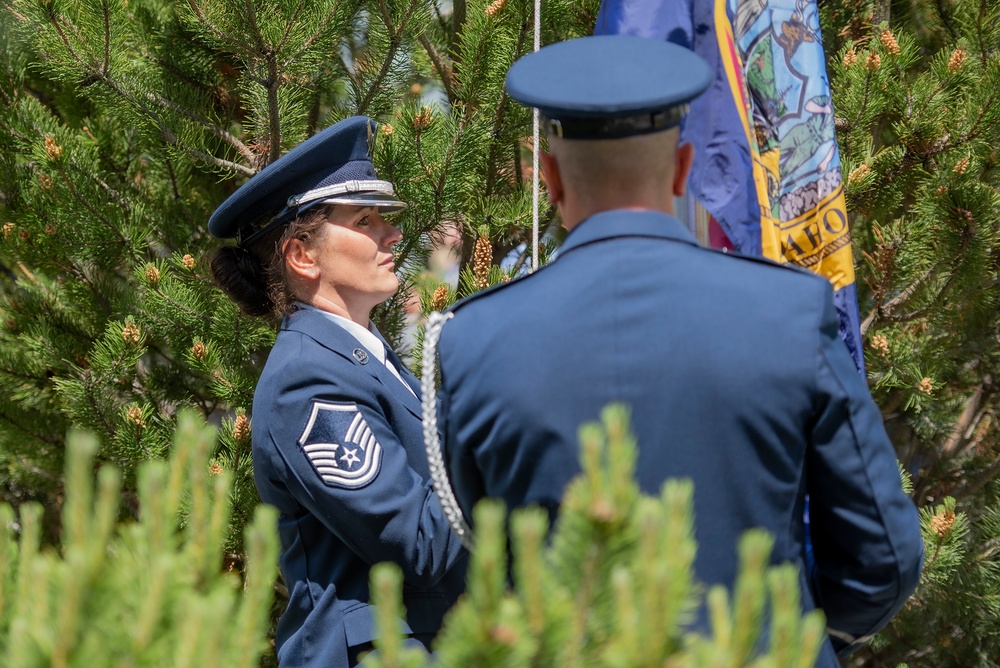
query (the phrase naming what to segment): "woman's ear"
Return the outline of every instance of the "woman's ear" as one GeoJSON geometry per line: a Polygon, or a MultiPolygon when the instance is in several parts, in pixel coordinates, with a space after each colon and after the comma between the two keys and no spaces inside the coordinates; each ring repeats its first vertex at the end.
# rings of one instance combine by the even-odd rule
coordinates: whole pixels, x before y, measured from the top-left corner
{"type": "Polygon", "coordinates": [[[315,280],[319,278],[320,268],[316,261],[312,250],[300,239],[293,238],[286,242],[283,249],[284,262],[293,275],[306,279],[315,280]]]}

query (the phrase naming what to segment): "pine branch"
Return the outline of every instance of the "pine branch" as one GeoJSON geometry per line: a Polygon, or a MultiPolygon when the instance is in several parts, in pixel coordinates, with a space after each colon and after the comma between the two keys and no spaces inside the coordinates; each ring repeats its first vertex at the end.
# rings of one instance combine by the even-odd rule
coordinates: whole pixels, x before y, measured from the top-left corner
{"type": "Polygon", "coordinates": [[[101,67],[101,71],[105,73],[109,71],[110,67],[110,48],[111,44],[110,15],[109,6],[107,0],[101,0],[101,10],[103,21],[104,40],[103,41],[103,59],[101,67]]]}
{"type": "Polygon", "coordinates": [[[440,219],[443,213],[441,206],[441,199],[443,195],[446,176],[450,170],[450,167],[460,142],[464,135],[470,121],[469,116],[464,113],[458,123],[458,130],[455,134],[445,154],[444,164],[439,176],[435,189],[435,210],[436,214],[435,218],[440,219]]]}
{"type": "Polygon", "coordinates": [[[986,542],[974,556],[974,560],[978,562],[992,562],[995,556],[1000,550],[1000,538],[996,538],[986,542]]]}
{"type": "MultiPolygon", "coordinates": [[[[986,104],[979,108],[979,114],[972,126],[966,134],[963,141],[958,143],[960,145],[966,141],[978,138],[981,134],[979,127],[985,116],[996,100],[996,94],[991,95],[986,104]]],[[[993,128],[984,128],[983,131],[985,131],[993,128]]]]}
{"type": "Polygon", "coordinates": [[[441,12],[439,0],[432,0],[432,3],[431,3],[438,21],[439,25],[443,29],[445,28],[446,24],[444,17],[441,12]]]}
{"type": "Polygon", "coordinates": [[[971,445],[967,442],[960,448],[960,444],[964,441],[969,441],[972,435],[972,430],[981,418],[984,411],[979,410],[984,396],[983,385],[980,384],[966,402],[965,406],[949,437],[942,447],[942,453],[946,458],[959,455],[971,445]]]}
{"type": "Polygon", "coordinates": [[[258,80],[259,84],[266,89],[268,121],[268,164],[273,163],[281,156],[281,142],[280,109],[277,93],[279,75],[276,59],[276,49],[272,49],[264,39],[257,21],[253,3],[249,0],[245,0],[243,4],[245,14],[250,24],[251,36],[258,54],[266,61],[268,75],[266,80],[258,80]]]}
{"type": "MultiPolygon", "coordinates": [[[[526,247],[525,252],[521,253],[510,271],[511,276],[517,276],[521,269],[527,262],[531,256],[530,249],[526,247]]],[[[544,238],[549,229],[555,224],[556,220],[550,211],[550,215],[546,221],[544,226],[539,233],[539,238],[544,238]]]]}
{"type": "MultiPolygon", "coordinates": [[[[214,409],[205,409],[215,401],[198,389],[208,387],[212,379],[204,374],[187,369],[192,374],[184,381],[180,382],[179,388],[188,394],[188,399],[193,398],[194,402],[203,407],[203,415],[210,415],[214,409]]],[[[139,394],[148,404],[157,406],[159,411],[163,413],[177,409],[177,402],[170,398],[157,398],[152,394],[148,383],[142,383],[139,394]]],[[[183,365],[156,343],[147,343],[148,352],[161,359],[167,367],[179,368],[183,365]]],[[[137,379],[148,380],[149,374],[137,374],[137,379]]]]}
{"type": "Polygon", "coordinates": [[[121,231],[118,227],[92,207],[86,199],[80,195],[64,169],[60,166],[58,171],[65,185],[69,190],[74,199],[82,206],[97,220],[104,224],[105,227],[117,235],[127,253],[134,262],[139,259],[128,239],[121,231]]]}
{"type": "Polygon", "coordinates": [[[186,313],[194,318],[199,319],[204,317],[204,313],[200,311],[191,308],[186,305],[179,302],[170,297],[160,289],[156,288],[152,288],[153,292],[166,302],[178,310],[186,313]]]}
{"type": "Polygon", "coordinates": [[[994,481],[1000,473],[1000,458],[991,465],[985,469],[979,471],[977,475],[956,491],[950,495],[959,500],[967,498],[975,494],[988,484],[994,481]]]}
{"type": "MultiPolygon", "coordinates": [[[[75,279],[87,286],[102,309],[102,313],[105,317],[109,316],[112,311],[112,306],[105,295],[96,286],[93,281],[79,265],[71,258],[67,257],[63,266],[75,279]]],[[[48,292],[48,288],[40,283],[22,263],[18,261],[18,266],[30,280],[37,284],[48,292]]],[[[51,298],[55,299],[54,294],[51,298]]]]}
{"type": "Polygon", "coordinates": [[[201,151],[197,151],[189,149],[184,149],[188,154],[207,163],[213,164],[217,167],[238,173],[247,176],[253,176],[256,172],[252,169],[240,164],[225,160],[201,151]]]}
{"type": "Polygon", "coordinates": [[[131,206],[126,198],[120,193],[104,181],[96,176],[94,173],[89,174],[94,182],[117,204],[127,213],[131,213],[131,206]]]}
{"type": "Polygon", "coordinates": [[[978,51],[981,65],[985,67],[989,66],[989,55],[993,49],[984,34],[984,26],[988,23],[987,19],[988,7],[986,0],[980,0],[979,16],[975,24],[976,39],[978,44],[978,51]]]}
{"type": "Polygon", "coordinates": [[[269,135],[269,164],[274,162],[281,156],[281,141],[280,112],[278,97],[278,77],[277,64],[273,57],[268,57],[267,61],[269,80],[263,83],[267,92],[269,135]]]}
{"type": "MultiPolygon", "coordinates": [[[[24,457],[19,454],[13,453],[13,458],[17,462],[20,467],[34,475],[54,484],[61,482],[58,476],[39,468],[25,459],[24,457]]],[[[14,427],[23,433],[34,438],[40,437],[21,427],[11,420],[5,415],[0,415],[4,422],[14,427]]],[[[57,444],[48,439],[51,444],[55,445],[57,444]]],[[[7,450],[8,455],[12,454],[7,450]]]]}
{"type": "Polygon", "coordinates": [[[209,22],[203,11],[196,0],[188,0],[189,5],[202,25],[212,33],[221,43],[226,44],[234,51],[240,51],[240,43],[235,40],[227,31],[222,31],[213,24],[209,22]]]}
{"type": "Polygon", "coordinates": [[[875,4],[872,21],[870,22],[874,25],[877,25],[883,22],[889,22],[891,15],[891,0],[878,0],[875,4]]]}
{"type": "MultiPolygon", "coordinates": [[[[325,31],[330,24],[334,21],[337,13],[341,6],[341,0],[338,1],[322,21],[314,33],[303,42],[302,48],[297,51],[284,61],[282,67],[288,67],[311,47],[325,31]]],[[[302,2],[296,9],[296,15],[298,15],[299,10],[302,6],[302,2]]],[[[289,21],[289,28],[293,24],[289,21]]]]}
{"type": "Polygon", "coordinates": [[[175,200],[181,199],[181,195],[179,189],[176,172],[172,161],[169,156],[165,156],[164,163],[168,174],[172,194],[175,200]]]}
{"type": "Polygon", "coordinates": [[[292,34],[292,29],[298,19],[303,8],[303,0],[300,0],[292,13],[292,15],[287,18],[285,31],[282,37],[278,42],[274,49],[276,53],[281,52],[288,42],[292,34]]]}
{"type": "Polygon", "coordinates": [[[384,57],[382,67],[357,108],[357,114],[363,115],[373,100],[377,91],[381,89],[382,84],[388,74],[397,52],[402,43],[402,36],[421,0],[412,0],[399,27],[394,27],[391,16],[384,0],[378,0],[377,4],[383,21],[390,34],[390,43],[388,51],[384,57]]]}
{"type": "MultiPolygon", "coordinates": [[[[508,95],[505,88],[497,107],[492,133],[488,163],[488,172],[486,184],[486,196],[491,196],[499,171],[497,164],[498,158],[500,132],[506,112],[509,100],[508,95]]],[[[527,34],[527,24],[522,22],[522,28],[518,40],[515,53],[521,53],[527,34]]]]}
{"type": "MultiPolygon", "coordinates": [[[[210,131],[213,135],[223,140],[232,146],[252,165],[256,164],[256,159],[252,151],[237,137],[203,116],[191,111],[155,92],[149,92],[146,97],[151,101],[156,103],[189,119],[210,131]]],[[[172,143],[176,144],[176,140],[172,143]]]]}
{"type": "Polygon", "coordinates": [[[945,28],[948,30],[951,41],[958,41],[960,36],[957,32],[954,26],[954,23],[950,15],[948,6],[944,0],[935,0],[937,14],[945,28]]]}
{"type": "Polygon", "coordinates": [[[936,273],[936,266],[932,266],[925,271],[924,274],[915,280],[897,296],[885,303],[876,305],[860,325],[860,329],[862,336],[867,332],[877,316],[883,319],[887,319],[892,316],[896,309],[904,303],[925,283],[936,273]]]}
{"type": "Polygon", "coordinates": [[[421,32],[417,39],[428,54],[440,78],[445,89],[449,104],[450,105],[454,104],[457,100],[456,94],[454,90],[454,76],[453,71],[446,63],[424,32],[421,32]]]}
{"type": "Polygon", "coordinates": [[[451,49],[452,57],[455,63],[459,63],[461,54],[459,47],[462,33],[466,21],[467,11],[467,0],[453,0],[452,5],[452,22],[451,49]]]}
{"type": "Polygon", "coordinates": [[[49,3],[46,9],[46,13],[53,27],[56,31],[72,58],[79,63],[84,63],[83,59],[77,55],[67,35],[64,31],[61,25],[61,18],[56,12],[55,3],[49,3]]]}
{"type": "MultiPolygon", "coordinates": [[[[135,104],[154,122],[167,143],[172,146],[178,146],[193,157],[222,168],[249,176],[252,176],[255,172],[250,168],[180,145],[176,137],[164,120],[151,108],[134,97],[128,90],[123,87],[107,72],[95,72],[94,76],[122,98],[135,104]]],[[[86,63],[78,58],[78,64],[85,69],[93,69],[86,63]]],[[[152,101],[156,99],[156,95],[150,94],[152,101]]]]}

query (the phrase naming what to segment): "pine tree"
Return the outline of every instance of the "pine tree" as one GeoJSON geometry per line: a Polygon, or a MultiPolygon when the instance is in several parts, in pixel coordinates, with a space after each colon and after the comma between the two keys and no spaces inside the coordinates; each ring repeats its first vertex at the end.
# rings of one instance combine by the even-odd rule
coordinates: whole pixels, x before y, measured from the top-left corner
{"type": "Polygon", "coordinates": [[[0,505],[0,653],[9,668],[79,667],[123,665],[159,668],[216,665],[252,668],[265,650],[278,548],[275,509],[261,505],[246,534],[247,560],[244,576],[221,570],[220,548],[225,539],[230,505],[227,492],[233,474],[209,465],[216,431],[189,413],[180,416],[173,452],[167,461],[148,461],[139,466],[138,522],[117,523],[122,477],[117,467],[101,466],[95,490],[93,463],[99,444],[92,436],[75,431],[67,447],[66,496],[62,514],[63,538],[56,551],[42,544],[41,508],[35,501],[22,504],[16,521],[10,505],[0,505]]]}
{"type": "MultiPolygon", "coordinates": [[[[459,230],[464,275],[471,275],[476,241],[489,248],[488,264],[522,241],[530,221],[530,182],[521,165],[529,112],[507,99],[501,82],[511,62],[531,47],[532,4],[528,0],[458,1],[451,11],[427,0],[325,0],[266,2],[7,0],[0,23],[0,128],[0,377],[8,391],[0,406],[0,497],[16,505],[35,499],[46,506],[46,536],[55,539],[65,434],[71,424],[98,435],[101,460],[116,463],[124,473],[124,494],[133,495],[138,463],[168,454],[179,408],[189,405],[223,428],[217,462],[236,471],[231,549],[238,550],[240,532],[255,504],[249,448],[252,392],[277,323],[243,318],[212,284],[206,262],[217,245],[204,226],[212,210],[243,181],[313,132],[351,114],[369,114],[381,123],[374,158],[381,176],[392,181],[412,207],[394,219],[406,235],[397,250],[406,285],[375,317],[388,340],[405,346],[406,306],[418,295],[429,305],[439,282],[427,276],[424,260],[449,229],[459,230]]],[[[590,32],[597,3],[560,0],[547,6],[544,41],[590,32]]],[[[445,304],[475,288],[465,281],[438,299],[445,304]]],[[[497,282],[506,275],[494,266],[481,281],[497,282]]]]}
{"type": "MultiPolygon", "coordinates": [[[[214,464],[234,471],[231,531],[225,549],[241,553],[241,531],[256,506],[248,451],[253,387],[277,324],[244,318],[212,285],[205,262],[217,244],[204,230],[209,213],[242,182],[314,131],[353,113],[372,114],[381,124],[374,160],[413,207],[396,219],[406,234],[399,251],[406,287],[376,315],[378,327],[400,344],[414,296],[427,312],[515,273],[496,265],[524,240],[530,220],[529,112],[502,94],[503,75],[514,58],[530,49],[531,4],[525,0],[430,2],[423,0],[322,0],[252,3],[149,0],[5,0],[0,17],[0,373],[6,393],[0,404],[0,498],[17,508],[30,501],[41,502],[40,541],[60,541],[66,433],[72,424],[94,431],[99,459],[121,469],[124,509],[137,506],[140,463],[169,455],[181,407],[191,407],[222,427],[214,464]],[[453,229],[459,236],[460,281],[449,285],[425,269],[429,252],[453,229]]],[[[997,195],[1000,24],[996,2],[823,0],[821,9],[853,235],[870,382],[923,511],[928,559],[924,583],[905,611],[855,662],[868,665],[993,666],[1000,655],[998,416],[1000,199],[997,195]]],[[[592,31],[597,1],[548,0],[543,7],[543,44],[592,31]]],[[[557,223],[552,211],[542,211],[543,229],[557,223]]]]}
{"type": "MultiPolygon", "coordinates": [[[[243,530],[259,501],[253,486],[250,450],[252,394],[278,322],[247,319],[214,287],[207,264],[218,243],[206,233],[210,212],[249,177],[315,131],[352,114],[369,114],[381,123],[374,158],[381,176],[394,182],[411,208],[394,219],[406,235],[397,249],[405,287],[374,316],[389,341],[405,345],[406,308],[416,296],[446,304],[476,288],[467,281],[444,289],[425,269],[426,257],[444,235],[457,229],[464,277],[472,274],[473,246],[489,247],[488,265],[523,241],[530,220],[530,175],[521,167],[529,114],[503,94],[503,77],[512,61],[531,47],[531,4],[528,0],[458,1],[449,8],[424,0],[322,0],[269,2],[134,0],[5,0],[0,18],[0,377],[7,392],[0,404],[0,498],[16,508],[35,500],[44,508],[42,542],[59,542],[66,432],[72,426],[88,429],[99,441],[98,461],[114,463],[121,471],[125,514],[137,506],[140,464],[169,455],[180,409],[189,406],[222,428],[213,465],[234,471],[231,522],[225,548],[230,562],[240,563],[243,530]]],[[[560,0],[547,4],[545,42],[590,32],[598,3],[560,0]]],[[[507,274],[492,266],[485,281],[500,282],[507,274]]]]}
{"type": "Polygon", "coordinates": [[[1000,180],[1000,7],[990,2],[900,3],[836,0],[823,5],[824,31],[855,251],[869,381],[905,470],[912,475],[914,497],[921,509],[926,547],[925,571],[920,588],[897,619],[851,665],[968,667],[1000,665],[1000,457],[1000,432],[997,428],[1000,388],[1000,180]]]}
{"type": "MultiPolygon", "coordinates": [[[[662,665],[805,668],[813,664],[824,636],[822,612],[800,613],[799,576],[792,566],[768,566],[773,539],[762,531],[749,532],[740,543],[741,571],[732,595],[720,586],[705,593],[695,579],[691,482],[669,481],[658,498],[642,496],[633,478],[636,453],[624,406],[611,406],[603,413],[603,424],[590,424],[581,431],[583,473],[571,484],[553,542],[547,547],[548,516],[538,509],[517,511],[510,520],[513,542],[508,546],[506,512],[494,501],[476,507],[477,532],[468,593],[449,616],[432,665],[425,654],[403,651],[398,633],[401,610],[401,575],[397,565],[382,564],[372,571],[372,587],[378,602],[381,653],[367,660],[373,666],[464,666],[539,665],[658,666],[662,665]],[[702,603],[710,608],[713,629],[708,636],[687,633],[685,626],[702,603]],[[513,573],[517,589],[507,588],[508,573],[513,573]]],[[[261,505],[248,531],[245,577],[219,570],[219,548],[225,539],[232,475],[211,462],[216,432],[189,411],[182,414],[168,461],[148,461],[139,466],[138,522],[116,523],[122,478],[115,466],[102,466],[93,481],[97,440],[79,431],[69,437],[62,542],[53,549],[42,545],[41,508],[35,502],[23,503],[16,521],[10,506],[0,504],[0,650],[11,668],[124,665],[156,667],[215,665],[246,667],[256,665],[263,651],[278,547],[275,509],[261,505]]]]}

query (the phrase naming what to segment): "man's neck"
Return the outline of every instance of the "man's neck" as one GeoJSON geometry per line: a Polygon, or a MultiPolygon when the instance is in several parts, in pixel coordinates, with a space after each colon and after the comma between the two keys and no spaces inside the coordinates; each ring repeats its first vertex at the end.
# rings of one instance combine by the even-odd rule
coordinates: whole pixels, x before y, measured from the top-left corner
{"type": "Polygon", "coordinates": [[[584,204],[580,203],[575,206],[568,204],[561,204],[558,209],[563,222],[563,226],[568,232],[585,220],[596,214],[614,210],[640,210],[655,211],[673,215],[675,210],[672,195],[665,198],[661,196],[644,198],[613,199],[609,198],[598,202],[584,204]]]}

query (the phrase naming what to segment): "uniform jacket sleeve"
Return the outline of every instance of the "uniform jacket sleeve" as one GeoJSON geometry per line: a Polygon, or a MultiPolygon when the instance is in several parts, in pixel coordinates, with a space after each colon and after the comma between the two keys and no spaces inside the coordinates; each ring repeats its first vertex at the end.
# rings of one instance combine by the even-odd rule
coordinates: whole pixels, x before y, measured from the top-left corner
{"type": "MultiPolygon", "coordinates": [[[[258,475],[257,484],[279,486],[302,507],[297,511],[311,513],[356,554],[369,564],[390,560],[401,567],[405,583],[422,588],[436,584],[464,553],[457,536],[452,532],[429,480],[417,471],[423,451],[418,418],[410,414],[388,389],[400,381],[387,375],[381,385],[372,375],[375,369],[360,369],[350,359],[314,345],[302,336],[301,349],[289,351],[289,363],[278,367],[271,376],[280,387],[255,403],[255,428],[265,427],[264,444],[254,456],[269,457],[270,474],[258,475]],[[309,455],[303,443],[330,442],[339,446],[329,455],[333,458],[346,456],[344,433],[311,435],[310,429],[318,433],[316,414],[322,415],[318,420],[330,419],[322,408],[331,406],[336,420],[340,418],[339,410],[352,417],[360,415],[359,428],[370,430],[369,448],[378,447],[378,457],[362,481],[344,481],[321,473],[323,464],[309,455]],[[408,429],[399,428],[404,421],[408,429]]],[[[334,419],[327,426],[328,432],[338,429],[334,419]]]]}
{"type": "Polygon", "coordinates": [[[825,611],[830,638],[840,653],[849,652],[884,626],[897,613],[918,584],[924,552],[915,504],[903,493],[895,452],[884,429],[882,417],[837,333],[837,315],[829,298],[821,320],[817,374],[817,405],[806,469],[808,491],[810,495],[810,527],[816,562],[813,583],[817,602],[825,611]]]}

